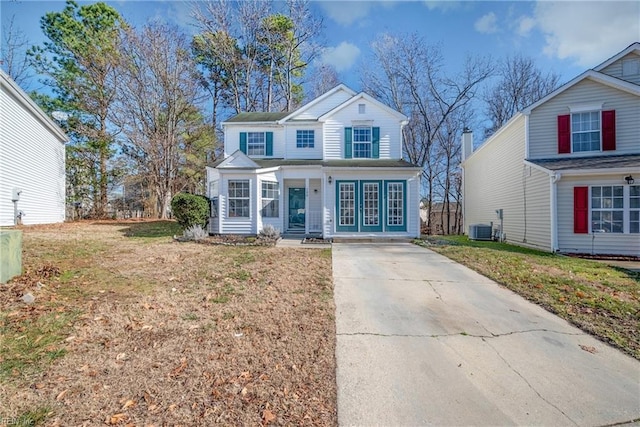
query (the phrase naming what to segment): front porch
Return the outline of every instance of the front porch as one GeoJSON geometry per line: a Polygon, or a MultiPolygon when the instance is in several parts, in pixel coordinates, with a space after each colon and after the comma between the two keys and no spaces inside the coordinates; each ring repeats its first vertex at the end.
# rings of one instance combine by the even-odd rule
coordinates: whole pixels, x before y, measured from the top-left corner
{"type": "Polygon", "coordinates": [[[321,236],[323,229],[323,220],[322,216],[323,196],[322,179],[315,179],[308,178],[304,179],[284,179],[283,186],[283,206],[284,214],[282,219],[283,223],[281,229],[284,234],[288,234],[300,236],[321,236]]]}

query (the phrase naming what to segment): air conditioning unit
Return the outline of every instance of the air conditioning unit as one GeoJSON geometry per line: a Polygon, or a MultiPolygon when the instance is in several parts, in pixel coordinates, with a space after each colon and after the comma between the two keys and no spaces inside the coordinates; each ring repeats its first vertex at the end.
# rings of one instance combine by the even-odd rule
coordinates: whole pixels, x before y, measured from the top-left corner
{"type": "Polygon", "coordinates": [[[469,226],[469,239],[474,240],[492,240],[492,226],[483,224],[474,224],[469,226]]]}

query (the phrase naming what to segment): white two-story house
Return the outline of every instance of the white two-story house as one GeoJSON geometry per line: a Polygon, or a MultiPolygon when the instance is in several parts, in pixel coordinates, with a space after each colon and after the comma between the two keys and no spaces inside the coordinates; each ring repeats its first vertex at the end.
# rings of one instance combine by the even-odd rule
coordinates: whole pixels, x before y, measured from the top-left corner
{"type": "Polygon", "coordinates": [[[506,241],[554,252],[596,254],[640,255],[640,43],[635,43],[598,66],[585,72],[542,99],[517,114],[473,153],[471,134],[463,135],[463,188],[465,224],[503,224],[502,235],[506,241]],[[495,213],[502,210],[502,219],[495,213]]]}
{"type": "Polygon", "coordinates": [[[210,234],[258,234],[267,223],[285,233],[352,238],[417,237],[419,233],[419,210],[420,168],[403,160],[402,129],[408,118],[364,93],[356,93],[344,85],[340,85],[291,113],[241,113],[224,122],[224,158],[207,169],[208,196],[211,201],[210,234]]]}

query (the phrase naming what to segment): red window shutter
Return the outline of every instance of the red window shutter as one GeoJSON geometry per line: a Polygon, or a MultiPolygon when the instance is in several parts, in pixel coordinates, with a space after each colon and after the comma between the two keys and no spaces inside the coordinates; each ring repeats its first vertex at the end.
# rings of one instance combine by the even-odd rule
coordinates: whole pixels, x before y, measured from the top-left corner
{"type": "Polygon", "coordinates": [[[557,117],[558,123],[558,153],[571,153],[571,138],[570,119],[570,115],[561,115],[557,117]]]}
{"type": "Polygon", "coordinates": [[[588,187],[584,186],[585,187],[574,187],[574,233],[584,234],[588,232],[588,187]]]}
{"type": "Polygon", "coordinates": [[[608,111],[602,111],[602,145],[603,151],[610,151],[616,149],[615,118],[615,110],[608,111]]]}

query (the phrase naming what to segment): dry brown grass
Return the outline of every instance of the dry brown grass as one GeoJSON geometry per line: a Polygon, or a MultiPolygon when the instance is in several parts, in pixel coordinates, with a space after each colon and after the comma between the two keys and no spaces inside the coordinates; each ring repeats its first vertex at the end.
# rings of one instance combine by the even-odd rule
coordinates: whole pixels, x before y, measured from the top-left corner
{"type": "Polygon", "coordinates": [[[5,348],[0,354],[0,418],[20,417],[27,421],[44,419],[43,425],[275,425],[336,425],[335,331],[330,252],[326,250],[215,246],[173,242],[169,236],[172,224],[107,223],[82,223],[24,228],[24,275],[0,291],[0,333],[5,348]],[[35,304],[27,306],[18,299],[29,290],[36,296],[35,304]]]}

